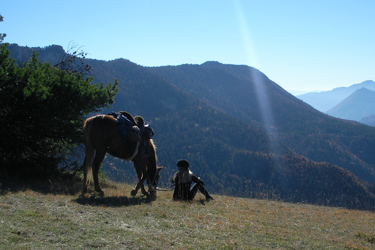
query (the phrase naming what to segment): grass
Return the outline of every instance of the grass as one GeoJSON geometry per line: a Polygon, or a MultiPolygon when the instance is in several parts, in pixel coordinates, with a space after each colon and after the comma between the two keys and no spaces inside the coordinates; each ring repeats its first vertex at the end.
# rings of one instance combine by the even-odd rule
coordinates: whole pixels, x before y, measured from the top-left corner
{"type": "Polygon", "coordinates": [[[156,201],[140,196],[130,197],[131,186],[113,183],[104,187],[105,197],[97,197],[93,192],[83,197],[72,191],[72,186],[64,188],[57,188],[50,184],[42,188],[26,188],[4,191],[0,196],[0,249],[375,249],[375,213],[371,212],[318,206],[222,196],[214,196],[214,201],[206,202],[203,196],[199,194],[193,202],[175,202],[171,200],[172,191],[159,191],[156,201]]]}

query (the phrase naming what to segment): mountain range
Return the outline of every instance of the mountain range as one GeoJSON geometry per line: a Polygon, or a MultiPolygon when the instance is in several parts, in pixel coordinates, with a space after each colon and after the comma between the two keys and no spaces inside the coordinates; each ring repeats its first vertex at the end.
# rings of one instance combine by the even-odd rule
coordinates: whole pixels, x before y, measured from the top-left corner
{"type": "Polygon", "coordinates": [[[362,87],[362,88],[356,90],[349,96],[342,101],[331,109],[329,109],[326,113],[332,116],[344,119],[359,121],[365,118],[370,116],[375,115],[375,91],[372,91],[366,88],[362,87]]]}
{"type": "Polygon", "coordinates": [[[329,91],[315,92],[306,93],[301,95],[297,95],[296,97],[302,100],[321,112],[326,112],[334,107],[357,90],[363,88],[370,90],[375,91],[375,82],[371,80],[368,80],[361,83],[354,84],[348,87],[340,87],[329,91]]]}
{"type": "Polygon", "coordinates": [[[350,120],[357,121],[370,126],[375,126],[375,110],[374,101],[375,81],[368,80],[361,83],[352,85],[349,87],[342,87],[334,89],[330,91],[308,93],[301,95],[297,95],[297,97],[319,110],[335,117],[350,120]]]}
{"type": "MultiPolygon", "coordinates": [[[[375,208],[375,156],[373,152],[375,144],[375,128],[350,121],[334,118],[317,110],[287,92],[261,72],[251,67],[242,65],[229,65],[211,61],[200,65],[186,65],[157,67],[144,67],[123,59],[108,61],[84,59],[90,66],[94,82],[113,82],[115,77],[120,81],[119,90],[112,108],[101,112],[125,110],[134,115],[142,115],[154,128],[159,164],[164,166],[160,185],[169,186],[171,177],[176,170],[175,163],[179,158],[187,158],[192,165],[191,170],[202,177],[208,189],[212,192],[238,196],[280,199],[288,201],[371,209],[375,208]]],[[[14,44],[8,46],[12,57],[21,62],[27,60],[32,50],[36,50],[41,61],[55,64],[65,53],[61,46],[55,45],[44,48],[34,48],[22,47],[14,44]]],[[[118,180],[131,180],[135,177],[133,168],[119,160],[108,157],[103,169],[108,177],[118,180]]]]}

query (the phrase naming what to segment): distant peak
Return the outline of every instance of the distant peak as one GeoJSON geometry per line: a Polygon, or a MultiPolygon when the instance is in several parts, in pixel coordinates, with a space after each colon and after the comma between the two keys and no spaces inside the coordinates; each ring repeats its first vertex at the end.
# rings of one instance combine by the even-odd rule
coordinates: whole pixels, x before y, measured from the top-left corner
{"type": "Polygon", "coordinates": [[[130,62],[130,60],[122,58],[117,58],[113,60],[109,60],[109,62],[130,62]]]}
{"type": "Polygon", "coordinates": [[[365,87],[362,87],[356,90],[355,91],[354,93],[375,93],[375,92],[365,87]]]}
{"type": "Polygon", "coordinates": [[[208,61],[204,63],[203,62],[202,66],[216,66],[223,65],[223,64],[217,61],[208,61]]]}

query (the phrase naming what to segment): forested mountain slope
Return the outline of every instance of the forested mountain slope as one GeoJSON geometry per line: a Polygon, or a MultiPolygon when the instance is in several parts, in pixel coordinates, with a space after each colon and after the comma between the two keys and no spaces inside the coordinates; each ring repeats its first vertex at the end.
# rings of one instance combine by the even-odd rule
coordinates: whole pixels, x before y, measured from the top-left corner
{"type": "Polygon", "coordinates": [[[148,68],[153,72],[162,76],[168,81],[185,91],[207,102],[211,106],[223,111],[235,119],[239,119],[250,125],[255,125],[264,128],[282,143],[287,145],[294,151],[315,161],[328,162],[347,169],[366,181],[375,182],[375,155],[373,151],[375,147],[375,129],[361,124],[342,120],[331,117],[318,111],[287,92],[256,69],[246,66],[227,65],[216,62],[208,62],[201,65],[186,65],[148,68]]]}
{"type": "MultiPolygon", "coordinates": [[[[312,154],[304,154],[310,158],[319,158],[327,162],[335,157],[346,157],[346,159],[335,159],[339,163],[352,161],[353,172],[364,179],[371,179],[373,156],[368,155],[366,145],[374,142],[374,131],[362,126],[333,119],[313,109],[286,92],[259,72],[250,78],[247,73],[249,66],[228,66],[215,63],[188,67],[199,67],[200,72],[184,72],[192,80],[186,83],[197,81],[203,89],[192,93],[172,79],[158,73],[153,69],[143,67],[123,59],[104,61],[85,59],[91,66],[91,73],[94,77],[94,82],[109,82],[117,78],[120,84],[113,108],[102,112],[125,110],[134,115],[142,115],[155,131],[154,139],[157,149],[159,164],[164,166],[161,181],[162,185],[169,186],[170,179],[176,170],[175,163],[179,158],[186,158],[191,162],[192,170],[203,178],[210,191],[214,192],[240,196],[281,199],[292,201],[371,209],[375,203],[374,195],[365,183],[349,172],[339,167],[351,168],[346,166],[315,162],[296,153],[312,150],[312,154]],[[260,99],[268,98],[268,107],[258,103],[256,97],[257,88],[265,89],[260,99]],[[220,92],[201,79],[210,78],[223,80],[215,85],[222,87],[220,92]],[[230,98],[225,96],[224,92],[232,93],[225,86],[234,82],[238,85],[230,98]],[[272,116],[264,117],[264,108],[272,111],[272,116]],[[362,148],[363,156],[352,151],[362,148]],[[202,91],[207,93],[206,99],[202,97],[202,91]],[[227,104],[219,107],[219,100],[227,104]],[[236,108],[236,115],[229,111],[236,108]]],[[[120,161],[111,159],[104,168],[112,176],[122,180],[127,176],[134,175],[134,170],[120,161]]],[[[47,62],[52,56],[39,59],[47,62]]]]}

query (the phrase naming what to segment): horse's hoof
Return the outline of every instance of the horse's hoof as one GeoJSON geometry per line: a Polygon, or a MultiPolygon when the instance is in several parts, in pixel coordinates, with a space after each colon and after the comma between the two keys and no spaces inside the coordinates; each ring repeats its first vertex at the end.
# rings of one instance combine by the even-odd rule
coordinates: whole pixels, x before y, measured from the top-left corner
{"type": "Polygon", "coordinates": [[[104,192],[100,189],[101,190],[95,190],[98,194],[98,196],[103,197],[104,196],[104,192]]]}
{"type": "Polygon", "coordinates": [[[150,193],[146,192],[142,192],[142,194],[148,197],[150,196],[150,193]]]}
{"type": "Polygon", "coordinates": [[[157,192],[157,189],[155,188],[149,188],[148,191],[149,192],[151,197],[155,197],[157,192]]]}
{"type": "Polygon", "coordinates": [[[131,192],[131,196],[135,197],[134,196],[138,193],[137,192],[136,190],[132,190],[131,192]]]}

